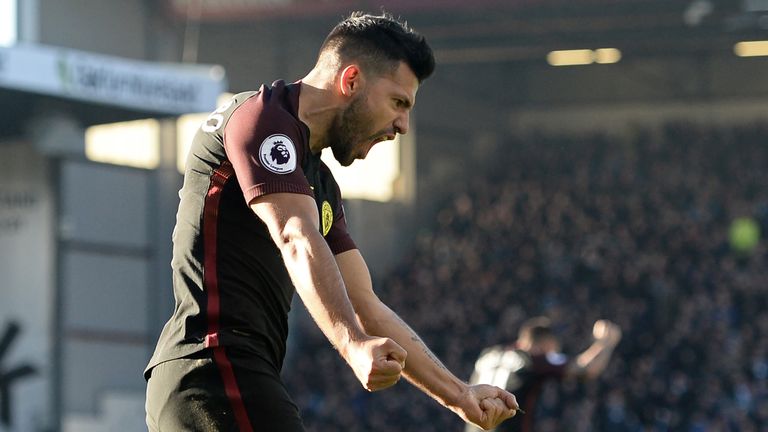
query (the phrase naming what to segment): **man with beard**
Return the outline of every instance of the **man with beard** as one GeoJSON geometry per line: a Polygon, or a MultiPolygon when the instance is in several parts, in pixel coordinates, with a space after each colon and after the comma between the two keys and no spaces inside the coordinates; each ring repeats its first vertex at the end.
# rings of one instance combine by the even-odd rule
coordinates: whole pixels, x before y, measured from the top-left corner
{"type": "Polygon", "coordinates": [[[402,376],[463,419],[487,429],[514,415],[518,407],[513,394],[491,385],[468,385],[449,372],[412,330],[375,295],[366,263],[348,234],[338,186],[320,158],[321,149],[330,147],[342,166],[365,157],[374,144],[408,132],[409,117],[419,85],[435,69],[432,52],[423,37],[385,13],[377,17],[356,12],[335,27],[322,45],[316,65],[303,79],[290,85],[280,80],[257,91],[238,94],[208,117],[194,139],[187,165],[174,234],[173,276],[176,306],[159,339],[155,352],[147,367],[147,421],[150,431],[210,430],[304,431],[299,412],[279,378],[286,347],[288,310],[295,289],[315,321],[367,390],[374,391],[393,386],[402,376]]]}

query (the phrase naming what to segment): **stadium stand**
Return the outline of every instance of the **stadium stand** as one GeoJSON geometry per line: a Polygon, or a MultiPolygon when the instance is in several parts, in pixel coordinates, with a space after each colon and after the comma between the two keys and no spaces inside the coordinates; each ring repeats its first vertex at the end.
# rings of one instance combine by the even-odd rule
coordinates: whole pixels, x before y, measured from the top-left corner
{"type": "MultiPolygon", "coordinates": [[[[714,126],[672,122],[657,130],[638,131],[631,139],[616,139],[598,134],[566,137],[533,133],[507,140],[504,154],[494,154],[483,173],[468,175],[463,189],[446,198],[430,227],[425,227],[393,273],[376,276],[379,295],[412,325],[452,371],[469,376],[478,353],[486,346],[513,340],[522,320],[533,315],[545,314],[555,321],[566,352],[577,352],[588,346],[592,322],[603,317],[620,324],[625,335],[606,373],[595,383],[568,382],[546,388],[536,414],[540,431],[758,431],[768,423],[768,273],[765,242],[736,250],[729,241],[729,226],[738,217],[752,218],[763,233],[768,232],[768,165],[768,125],[714,126]]],[[[463,426],[456,417],[405,383],[380,393],[367,394],[311,322],[301,322],[293,370],[286,378],[310,431],[459,431],[463,426]]]]}

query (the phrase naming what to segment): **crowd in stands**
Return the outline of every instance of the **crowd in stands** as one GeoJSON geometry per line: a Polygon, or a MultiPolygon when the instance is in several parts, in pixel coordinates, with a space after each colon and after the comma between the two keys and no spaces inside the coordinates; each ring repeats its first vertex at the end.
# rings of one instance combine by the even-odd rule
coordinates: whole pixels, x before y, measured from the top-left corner
{"type": "MultiPolygon", "coordinates": [[[[625,140],[603,136],[555,137],[539,134],[508,140],[484,172],[469,174],[463,187],[445,200],[431,226],[423,231],[392,273],[374,277],[377,293],[417,331],[452,372],[467,380],[482,348],[514,340],[520,323],[534,314],[551,317],[567,353],[579,352],[589,345],[593,321],[608,318],[621,326],[624,336],[606,372],[596,382],[567,382],[547,386],[535,415],[540,432],[570,431],[641,432],[768,431],[768,254],[763,241],[753,248],[735,250],[729,242],[729,225],[738,217],[752,218],[765,234],[768,228],[768,124],[725,127],[670,123],[659,130],[640,132],[625,140]]],[[[311,322],[294,331],[298,349],[286,379],[309,431],[462,431],[460,419],[405,382],[383,392],[366,393],[345,364],[311,322]]]]}

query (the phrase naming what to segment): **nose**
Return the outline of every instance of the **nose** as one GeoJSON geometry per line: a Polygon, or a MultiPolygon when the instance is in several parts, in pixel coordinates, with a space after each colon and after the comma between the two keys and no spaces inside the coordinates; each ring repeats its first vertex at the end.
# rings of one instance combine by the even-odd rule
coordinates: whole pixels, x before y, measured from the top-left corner
{"type": "Polygon", "coordinates": [[[405,112],[396,118],[393,125],[396,133],[403,135],[407,133],[409,129],[409,113],[405,112]]]}

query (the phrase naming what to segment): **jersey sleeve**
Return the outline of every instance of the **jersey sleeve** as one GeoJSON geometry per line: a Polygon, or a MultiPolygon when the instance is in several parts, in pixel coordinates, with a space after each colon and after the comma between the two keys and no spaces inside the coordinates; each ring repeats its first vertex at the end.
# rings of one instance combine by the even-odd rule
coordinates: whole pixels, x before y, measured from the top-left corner
{"type": "Polygon", "coordinates": [[[282,192],[314,195],[301,169],[301,162],[304,150],[304,138],[298,121],[284,109],[269,90],[263,87],[259,93],[246,101],[233,112],[224,129],[224,146],[227,157],[233,166],[246,203],[250,203],[254,198],[268,194],[282,192]]]}
{"type": "Polygon", "coordinates": [[[347,228],[346,219],[344,213],[343,205],[340,205],[338,213],[328,233],[325,238],[333,254],[336,255],[349,250],[356,249],[357,247],[350,235],[347,228]]]}
{"type": "Polygon", "coordinates": [[[336,206],[333,210],[333,222],[328,232],[325,236],[326,241],[334,255],[342,253],[349,250],[356,249],[357,247],[348,231],[344,208],[340,190],[335,181],[333,183],[335,188],[336,206]]]}

